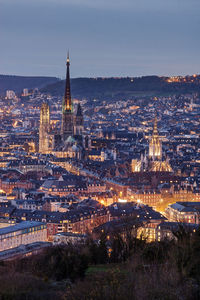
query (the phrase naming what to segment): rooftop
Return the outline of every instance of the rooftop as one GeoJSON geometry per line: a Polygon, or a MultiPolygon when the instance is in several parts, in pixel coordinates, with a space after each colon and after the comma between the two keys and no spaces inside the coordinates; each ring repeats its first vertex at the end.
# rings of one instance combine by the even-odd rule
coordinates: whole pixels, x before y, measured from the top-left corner
{"type": "Polygon", "coordinates": [[[25,229],[34,227],[44,225],[44,223],[35,221],[24,221],[20,223],[13,226],[11,226],[3,228],[0,229],[0,235],[8,234],[9,233],[19,231],[25,229]]]}

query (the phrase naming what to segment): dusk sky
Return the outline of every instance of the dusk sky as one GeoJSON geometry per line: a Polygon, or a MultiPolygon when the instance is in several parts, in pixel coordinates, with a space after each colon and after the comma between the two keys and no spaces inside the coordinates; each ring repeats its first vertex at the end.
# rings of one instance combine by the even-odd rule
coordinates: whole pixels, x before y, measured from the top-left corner
{"type": "Polygon", "coordinates": [[[31,75],[43,75],[65,77],[65,61],[68,48],[70,50],[71,66],[71,77],[127,76],[156,75],[182,75],[200,73],[200,0],[0,0],[0,74],[31,75]]]}

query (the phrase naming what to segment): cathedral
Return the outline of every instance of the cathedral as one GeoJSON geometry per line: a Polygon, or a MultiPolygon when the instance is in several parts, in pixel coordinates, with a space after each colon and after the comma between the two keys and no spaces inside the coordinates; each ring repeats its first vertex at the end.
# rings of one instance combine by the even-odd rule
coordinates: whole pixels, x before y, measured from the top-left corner
{"type": "Polygon", "coordinates": [[[49,106],[47,103],[43,103],[41,107],[40,114],[40,119],[39,136],[39,152],[44,153],[48,152],[49,148],[49,137],[50,121],[50,113],[49,106]]]}
{"type": "Polygon", "coordinates": [[[149,158],[153,160],[153,161],[158,160],[162,160],[162,142],[158,134],[157,123],[157,117],[155,117],[153,132],[149,145],[149,158]]]}
{"type": "Polygon", "coordinates": [[[55,132],[51,129],[50,124],[50,111],[48,103],[43,103],[41,107],[40,114],[39,140],[39,152],[43,154],[48,154],[50,153],[58,157],[67,157],[80,159],[83,157],[84,149],[83,124],[83,117],[82,108],[79,102],[75,113],[73,107],[73,102],[71,97],[70,76],[70,64],[69,55],[68,55],[66,64],[67,68],[66,75],[65,90],[63,99],[62,104],[62,117],[61,128],[60,132],[55,132]]]}
{"type": "Polygon", "coordinates": [[[163,159],[162,154],[162,143],[161,138],[158,133],[157,124],[157,117],[155,117],[154,124],[153,132],[149,142],[149,152],[148,157],[145,152],[145,156],[141,155],[141,160],[133,159],[132,162],[132,172],[172,172],[172,169],[169,163],[168,159],[163,159]]]}

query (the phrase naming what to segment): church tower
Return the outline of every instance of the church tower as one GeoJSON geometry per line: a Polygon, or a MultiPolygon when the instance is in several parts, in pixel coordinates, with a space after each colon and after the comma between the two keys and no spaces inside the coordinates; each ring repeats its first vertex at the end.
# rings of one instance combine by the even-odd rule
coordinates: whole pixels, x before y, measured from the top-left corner
{"type": "Polygon", "coordinates": [[[49,152],[49,133],[50,117],[50,113],[49,106],[47,103],[43,103],[41,107],[40,114],[40,119],[39,136],[39,152],[44,154],[49,152]]]}
{"type": "Polygon", "coordinates": [[[154,160],[161,160],[162,158],[162,143],[158,134],[157,123],[157,117],[156,115],[154,122],[154,127],[153,132],[149,145],[149,158],[152,158],[154,160]]]}
{"type": "Polygon", "coordinates": [[[69,55],[68,53],[67,60],[67,64],[66,62],[67,68],[66,77],[65,92],[62,105],[62,116],[61,135],[64,142],[68,137],[73,135],[74,133],[74,119],[72,103],[71,97],[70,80],[70,64],[69,55]]]}
{"type": "Polygon", "coordinates": [[[81,136],[83,132],[83,116],[82,109],[80,103],[78,105],[76,114],[75,119],[74,130],[74,134],[77,135],[81,136]]]}

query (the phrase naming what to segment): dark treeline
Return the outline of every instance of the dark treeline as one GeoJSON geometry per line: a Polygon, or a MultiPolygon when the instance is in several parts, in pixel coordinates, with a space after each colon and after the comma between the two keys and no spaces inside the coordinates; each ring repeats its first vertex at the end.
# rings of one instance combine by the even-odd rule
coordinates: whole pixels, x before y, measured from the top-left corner
{"type": "MultiPolygon", "coordinates": [[[[71,80],[72,90],[72,96],[78,98],[98,99],[102,100],[109,99],[130,99],[136,95],[144,94],[149,95],[153,94],[159,95],[159,93],[175,93],[182,94],[187,93],[200,92],[200,76],[198,75],[195,79],[191,76],[188,77],[186,82],[167,82],[167,77],[152,76],[116,78],[75,78],[71,80]]],[[[55,96],[63,96],[65,85],[65,80],[61,80],[55,77],[24,76],[20,76],[0,75],[0,95],[5,96],[6,90],[13,90],[18,93],[21,93],[23,88],[33,89],[38,88],[42,90],[40,91],[55,96]]]]}
{"type": "MultiPolygon", "coordinates": [[[[131,99],[131,97],[138,93],[139,94],[143,93],[149,95],[153,94],[166,93],[178,93],[180,94],[196,92],[200,92],[200,87],[198,79],[194,82],[174,82],[170,83],[166,81],[167,77],[151,76],[142,76],[144,77],[129,78],[131,77],[123,78],[75,78],[71,80],[72,90],[72,96],[77,98],[100,99],[100,100],[111,99],[117,100],[118,99],[131,99]]],[[[40,90],[45,93],[49,93],[55,96],[63,96],[63,93],[65,84],[65,80],[64,80],[48,85],[40,90]]]]}
{"type": "Polygon", "coordinates": [[[174,235],[174,240],[165,240],[161,242],[155,242],[147,243],[145,240],[136,238],[136,230],[132,231],[128,228],[122,234],[117,231],[107,233],[103,232],[100,235],[98,240],[94,240],[90,236],[85,244],[77,245],[62,245],[50,247],[40,254],[24,258],[19,260],[1,263],[0,282],[0,299],[4,300],[9,299],[59,299],[82,300],[87,299],[94,300],[106,299],[110,300],[141,299],[148,299],[191,300],[200,298],[200,231],[189,232],[184,226],[180,226],[179,230],[174,235]]]}

